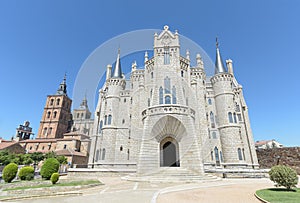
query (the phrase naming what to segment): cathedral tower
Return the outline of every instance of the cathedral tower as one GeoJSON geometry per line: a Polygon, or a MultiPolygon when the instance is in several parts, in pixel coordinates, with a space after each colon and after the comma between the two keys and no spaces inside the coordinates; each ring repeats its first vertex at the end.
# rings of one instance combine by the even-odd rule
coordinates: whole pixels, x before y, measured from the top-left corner
{"type": "Polygon", "coordinates": [[[69,132],[72,124],[71,105],[72,101],[67,95],[66,75],[58,88],[56,94],[52,95],[48,95],[47,98],[39,128],[37,138],[45,139],[46,138],[62,138],[64,133],[69,132]]]}

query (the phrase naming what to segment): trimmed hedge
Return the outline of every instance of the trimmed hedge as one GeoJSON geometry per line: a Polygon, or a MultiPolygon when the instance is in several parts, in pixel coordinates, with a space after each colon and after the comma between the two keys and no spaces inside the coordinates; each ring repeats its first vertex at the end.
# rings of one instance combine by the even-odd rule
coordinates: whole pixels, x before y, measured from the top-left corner
{"type": "Polygon", "coordinates": [[[34,168],[30,166],[25,166],[21,168],[18,174],[18,177],[22,180],[27,180],[29,181],[34,179],[34,168]]]}
{"type": "Polygon", "coordinates": [[[5,182],[9,183],[15,178],[18,171],[18,167],[17,164],[13,163],[9,163],[11,164],[6,165],[3,170],[2,172],[2,176],[5,182]]]}
{"type": "Polygon", "coordinates": [[[57,159],[53,158],[50,158],[46,159],[42,167],[40,172],[42,177],[43,178],[47,180],[49,180],[50,179],[52,174],[58,172],[59,166],[59,161],[58,163],[57,159]]]}
{"type": "Polygon", "coordinates": [[[275,186],[283,186],[287,188],[289,191],[292,187],[296,187],[296,186],[298,182],[298,178],[297,174],[295,170],[287,166],[281,165],[276,165],[278,166],[273,166],[269,172],[270,180],[278,184],[275,186]]]}
{"type": "Polygon", "coordinates": [[[50,181],[51,179],[52,184],[56,184],[56,183],[59,179],[59,173],[53,173],[51,176],[50,181]]]}

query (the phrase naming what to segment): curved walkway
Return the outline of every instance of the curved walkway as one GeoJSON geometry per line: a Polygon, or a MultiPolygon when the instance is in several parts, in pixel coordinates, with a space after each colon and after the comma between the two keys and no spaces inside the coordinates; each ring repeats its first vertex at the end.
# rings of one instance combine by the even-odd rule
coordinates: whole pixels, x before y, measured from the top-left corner
{"type": "Polygon", "coordinates": [[[84,195],[78,196],[50,197],[37,199],[30,199],[19,201],[18,202],[30,203],[65,202],[77,203],[86,202],[120,202],[124,203],[129,202],[148,202],[154,203],[156,202],[161,203],[170,202],[174,203],[179,202],[219,202],[217,203],[226,202],[236,203],[245,202],[260,202],[254,196],[254,192],[259,189],[273,186],[273,183],[267,179],[224,179],[221,181],[202,183],[185,184],[171,183],[158,183],[136,182],[125,181],[120,179],[120,177],[101,177],[100,179],[105,185],[94,188],[79,191],[84,195]]]}

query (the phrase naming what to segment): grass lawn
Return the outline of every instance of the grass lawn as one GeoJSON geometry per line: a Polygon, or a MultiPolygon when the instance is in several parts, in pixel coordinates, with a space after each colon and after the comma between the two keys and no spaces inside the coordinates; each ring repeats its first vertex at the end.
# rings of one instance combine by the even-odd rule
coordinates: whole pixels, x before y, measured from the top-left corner
{"type": "Polygon", "coordinates": [[[47,181],[47,183],[43,184],[27,186],[20,186],[22,187],[16,185],[16,187],[8,188],[3,190],[3,191],[18,190],[28,189],[39,188],[52,187],[69,186],[78,186],[94,184],[101,184],[101,182],[97,180],[84,180],[80,181],[73,181],[63,182],[59,183],[59,182],[53,185],[50,181],[47,181]]]}
{"type": "Polygon", "coordinates": [[[295,203],[300,202],[300,188],[296,188],[295,190],[291,191],[289,191],[284,188],[271,188],[267,189],[264,189],[256,191],[256,194],[263,199],[271,203],[295,203]]]}

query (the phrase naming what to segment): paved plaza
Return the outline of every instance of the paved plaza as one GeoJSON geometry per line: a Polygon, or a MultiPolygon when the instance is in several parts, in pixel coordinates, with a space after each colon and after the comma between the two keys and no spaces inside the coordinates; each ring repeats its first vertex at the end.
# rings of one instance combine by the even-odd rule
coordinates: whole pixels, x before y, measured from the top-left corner
{"type": "Polygon", "coordinates": [[[104,183],[104,185],[89,189],[81,190],[80,195],[52,197],[33,199],[29,199],[17,201],[15,202],[31,203],[70,202],[75,203],[90,202],[88,203],[97,202],[103,202],[108,203],[115,202],[130,203],[135,202],[156,203],[154,202],[161,203],[170,202],[174,203],[179,202],[206,202],[215,203],[229,202],[233,203],[235,202],[239,203],[241,202],[246,203],[261,202],[255,198],[254,193],[256,190],[264,188],[273,187],[273,183],[268,179],[264,178],[260,179],[224,179],[212,182],[194,183],[187,184],[181,183],[160,183],[138,182],[132,182],[123,180],[119,177],[101,177],[99,180],[104,183]]]}

